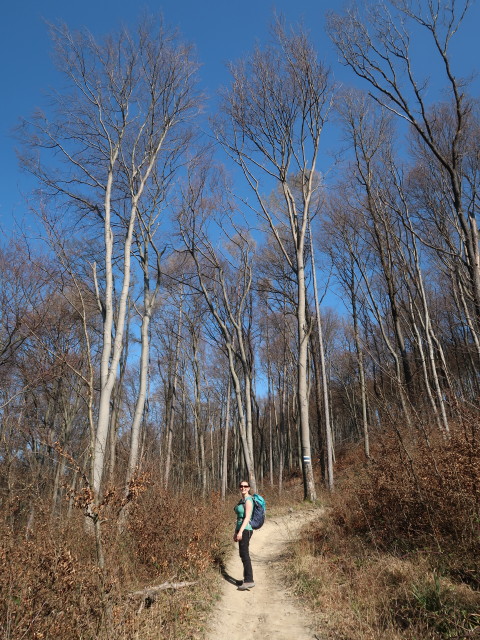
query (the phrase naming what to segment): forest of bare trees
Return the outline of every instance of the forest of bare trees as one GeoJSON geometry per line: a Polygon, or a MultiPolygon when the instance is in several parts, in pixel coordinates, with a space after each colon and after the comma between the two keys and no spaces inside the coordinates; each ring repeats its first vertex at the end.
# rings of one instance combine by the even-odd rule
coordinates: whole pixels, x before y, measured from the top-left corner
{"type": "Polygon", "coordinates": [[[465,412],[477,416],[480,381],[480,249],[479,244],[480,120],[472,82],[449,51],[468,17],[468,2],[390,0],[388,13],[374,8],[329,15],[328,32],[356,87],[338,84],[315,36],[276,19],[269,42],[230,66],[231,82],[221,93],[217,114],[210,112],[199,81],[194,51],[160,21],[149,20],[101,39],[60,26],[51,27],[56,62],[65,80],[45,109],[25,118],[17,129],[21,167],[35,177],[37,188],[30,201],[41,238],[5,237],[0,250],[1,288],[0,374],[1,378],[0,501],[12,526],[27,533],[35,526],[39,505],[47,506],[53,519],[67,520],[78,505],[84,510],[86,530],[95,531],[98,567],[104,567],[101,508],[116,494],[119,532],[127,525],[131,506],[150,474],[157,475],[168,492],[223,497],[244,476],[255,490],[271,485],[281,492],[286,478],[301,474],[305,499],[315,500],[320,485],[334,491],[336,458],[351,444],[360,442],[367,460],[377,433],[438,433],[446,439],[465,412]],[[412,52],[412,34],[422,38],[437,74],[438,92],[432,91],[412,52]],[[326,142],[323,131],[336,131],[326,142]]]}
{"type": "Polygon", "coordinates": [[[449,44],[460,27],[466,7],[439,8],[432,2],[416,14],[408,4],[395,2],[396,10],[424,30],[444,75],[442,101],[427,102],[427,84],[415,75],[408,30],[386,14],[329,16],[329,32],[343,59],[364,82],[364,89],[339,88],[305,32],[276,21],[272,42],[231,67],[232,85],[225,92],[212,128],[219,146],[206,145],[197,131],[203,103],[192,52],[162,25],[147,22],[99,42],[86,33],[71,33],[66,27],[52,28],[57,62],[71,88],[53,96],[49,115],[39,111],[21,124],[22,166],[38,180],[34,210],[43,227],[43,244],[13,238],[2,246],[2,480],[7,493],[26,483],[25,503],[33,506],[36,495],[50,495],[52,512],[63,509],[60,494],[87,485],[94,505],[110,485],[128,485],[142,469],[157,466],[172,489],[199,483],[203,492],[224,489],[245,472],[253,485],[280,483],[285,475],[303,469],[306,498],[315,498],[315,468],[332,488],[335,449],[362,438],[367,458],[371,433],[400,419],[413,428],[434,422],[445,435],[460,410],[477,407],[480,348],[480,268],[478,238],[478,105],[449,58],[449,44]],[[323,172],[321,131],[330,124],[340,129],[349,151],[327,178],[323,172]],[[318,287],[333,290],[343,303],[320,310],[318,287]],[[229,158],[240,168],[237,185],[228,174],[229,158]]]}

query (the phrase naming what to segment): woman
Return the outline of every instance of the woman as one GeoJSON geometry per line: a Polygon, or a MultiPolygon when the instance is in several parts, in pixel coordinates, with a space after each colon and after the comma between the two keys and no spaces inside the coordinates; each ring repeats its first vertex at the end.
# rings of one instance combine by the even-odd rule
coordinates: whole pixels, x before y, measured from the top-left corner
{"type": "Polygon", "coordinates": [[[238,504],[234,508],[237,518],[236,526],[233,540],[239,543],[239,554],[243,564],[244,577],[243,582],[238,588],[238,590],[246,590],[255,586],[249,552],[249,543],[253,532],[250,521],[253,511],[253,498],[249,494],[250,485],[245,481],[241,481],[239,485],[242,497],[238,504]]]}

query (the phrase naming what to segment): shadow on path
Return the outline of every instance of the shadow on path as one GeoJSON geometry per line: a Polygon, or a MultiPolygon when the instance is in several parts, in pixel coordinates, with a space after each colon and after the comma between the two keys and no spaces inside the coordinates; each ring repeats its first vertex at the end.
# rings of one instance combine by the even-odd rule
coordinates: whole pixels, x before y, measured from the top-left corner
{"type": "Polygon", "coordinates": [[[240,586],[242,584],[242,580],[237,580],[227,572],[225,564],[223,560],[219,560],[218,563],[219,568],[222,576],[225,581],[231,584],[236,586],[240,586]]]}

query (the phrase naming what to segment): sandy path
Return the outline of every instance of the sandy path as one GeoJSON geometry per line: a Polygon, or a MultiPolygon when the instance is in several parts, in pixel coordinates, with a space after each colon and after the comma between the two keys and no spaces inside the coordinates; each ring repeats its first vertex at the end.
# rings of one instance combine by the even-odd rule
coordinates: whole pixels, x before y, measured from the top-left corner
{"type": "Polygon", "coordinates": [[[286,543],[294,538],[301,526],[310,519],[320,514],[318,508],[277,517],[268,516],[264,526],[259,530],[254,532],[250,545],[250,552],[256,586],[249,591],[239,592],[234,581],[243,579],[242,564],[238,554],[238,544],[228,562],[225,571],[222,597],[213,615],[207,640],[245,640],[252,637],[263,640],[312,640],[319,637],[313,633],[311,622],[308,615],[296,602],[283,586],[281,578],[276,571],[276,566],[285,550],[286,543]]]}

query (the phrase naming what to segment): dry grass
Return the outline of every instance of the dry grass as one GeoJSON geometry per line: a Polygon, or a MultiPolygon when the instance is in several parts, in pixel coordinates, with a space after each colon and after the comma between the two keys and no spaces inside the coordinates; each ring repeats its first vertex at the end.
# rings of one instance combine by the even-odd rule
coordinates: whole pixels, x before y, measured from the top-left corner
{"type": "MultiPolygon", "coordinates": [[[[233,506],[238,498],[237,492],[232,492],[223,504],[216,494],[203,499],[191,490],[179,495],[165,492],[160,481],[153,478],[143,484],[130,508],[127,524],[119,534],[118,509],[123,493],[112,491],[101,512],[105,568],[101,571],[96,564],[95,540],[80,509],[74,510],[69,518],[52,518],[49,505],[35,499],[35,519],[27,525],[32,504],[24,494],[12,495],[0,518],[0,637],[4,640],[43,640],[60,638],[64,640],[193,640],[203,637],[210,614],[220,590],[219,566],[230,546],[231,530],[234,521],[233,506]],[[130,594],[165,582],[195,582],[186,588],[161,591],[152,602],[130,594]]],[[[286,480],[284,493],[280,495],[277,489],[266,487],[260,491],[267,499],[269,513],[281,512],[291,505],[292,498],[302,500],[301,479],[293,477],[286,480]]]]}
{"type": "MultiPolygon", "coordinates": [[[[454,430],[448,441],[431,433],[428,441],[421,433],[414,437],[382,437],[374,447],[374,460],[365,466],[360,451],[352,450],[338,466],[342,468],[336,493],[328,499],[327,516],[304,531],[302,538],[293,545],[287,571],[294,590],[311,605],[317,619],[319,637],[340,640],[440,640],[478,637],[480,618],[478,531],[479,513],[480,461],[476,423],[466,421],[454,430]]],[[[216,567],[223,557],[231,531],[236,493],[228,497],[225,505],[214,494],[205,501],[191,493],[177,496],[162,491],[160,482],[153,481],[132,506],[127,526],[119,536],[116,515],[117,504],[113,498],[102,514],[106,566],[102,572],[96,567],[94,538],[87,532],[81,510],[62,522],[52,519],[48,509],[37,502],[34,524],[29,530],[14,495],[0,519],[0,635],[3,640],[43,640],[59,638],[66,640],[201,640],[221,582],[216,567]],[[161,592],[156,600],[141,607],[141,599],[130,597],[133,591],[170,581],[195,581],[194,586],[161,592]]],[[[301,477],[286,478],[283,494],[265,484],[260,491],[267,499],[267,513],[281,513],[303,498],[301,477]]]]}
{"type": "Polygon", "coordinates": [[[339,640],[397,640],[401,639],[422,640],[442,638],[466,637],[462,632],[474,629],[479,623],[480,595],[466,585],[452,582],[449,578],[441,576],[432,569],[428,556],[420,552],[402,558],[383,552],[373,550],[358,539],[348,537],[327,519],[324,523],[315,525],[305,532],[305,537],[294,544],[288,563],[288,576],[295,593],[307,602],[315,613],[319,636],[339,640]],[[320,536],[323,542],[317,547],[320,536]]]}
{"type": "Polygon", "coordinates": [[[402,444],[395,438],[383,438],[375,447],[375,461],[365,467],[361,461],[361,455],[350,452],[349,472],[344,471],[336,495],[328,499],[330,507],[323,521],[310,526],[293,546],[287,572],[295,592],[307,601],[315,613],[320,637],[350,640],[430,640],[472,638],[480,637],[480,601],[478,515],[478,488],[480,484],[479,446],[471,431],[477,428],[465,423],[457,426],[449,440],[432,436],[428,440],[404,437],[402,444]]]}
{"type": "Polygon", "coordinates": [[[222,552],[223,531],[227,521],[225,509],[216,495],[205,501],[166,494],[154,482],[135,504],[131,512],[127,528],[119,535],[114,507],[104,512],[103,537],[106,559],[105,570],[99,570],[95,561],[95,541],[87,531],[82,513],[77,510],[67,522],[54,521],[39,503],[34,525],[27,535],[25,527],[14,526],[7,512],[0,523],[0,632],[1,640],[39,640],[59,638],[66,640],[133,640],[181,639],[201,637],[207,613],[215,598],[215,566],[217,558],[222,552]],[[162,591],[154,602],[140,608],[142,598],[130,596],[133,591],[167,582],[196,581],[195,585],[176,590],[162,591]]]}

